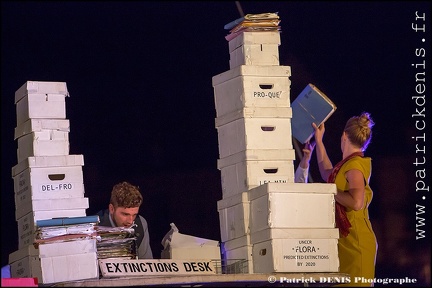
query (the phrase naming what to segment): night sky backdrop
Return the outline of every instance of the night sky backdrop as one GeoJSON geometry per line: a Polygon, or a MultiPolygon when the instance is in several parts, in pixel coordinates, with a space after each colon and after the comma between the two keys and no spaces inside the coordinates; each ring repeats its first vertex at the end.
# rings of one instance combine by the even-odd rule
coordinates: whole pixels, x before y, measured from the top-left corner
{"type": "MultiPolygon", "coordinates": [[[[15,218],[14,191],[11,168],[17,164],[17,142],[13,139],[17,120],[13,93],[27,81],[53,81],[66,82],[71,96],[66,99],[66,116],[70,121],[70,154],[84,154],[83,172],[86,195],[90,202],[88,216],[107,206],[112,186],[125,179],[141,187],[145,201],[140,211],[149,223],[152,250],[156,258],[160,257],[162,239],[173,221],[182,233],[220,241],[217,201],[222,199],[220,172],[217,168],[218,146],[212,77],[229,69],[229,54],[224,25],[241,16],[235,1],[217,2],[138,2],[1,1],[1,154],[2,266],[8,263],[8,255],[18,249],[17,223],[15,218]]],[[[427,79],[425,120],[430,120],[430,3],[425,1],[377,2],[343,2],[239,1],[244,14],[279,12],[281,23],[280,65],[291,66],[291,102],[308,83],[314,83],[339,107],[326,124],[325,144],[334,164],[340,160],[340,134],[347,118],[365,111],[370,112],[375,122],[373,140],[365,154],[374,160],[371,184],[374,194],[370,215],[378,240],[377,277],[416,277],[420,283],[430,283],[430,194],[426,191],[415,191],[419,180],[430,186],[430,125],[420,132],[415,125],[417,104],[411,98],[416,94],[416,73],[421,72],[427,79]],[[423,238],[416,239],[416,205],[426,206],[425,225],[417,228],[426,231],[423,238]],[[425,33],[411,29],[413,22],[427,27],[425,33]],[[425,165],[414,166],[415,158],[426,156],[425,165]],[[416,153],[416,144],[428,149],[426,154],[416,153]],[[426,171],[426,179],[420,179],[415,173],[419,169],[426,171]],[[421,136],[425,131],[427,144],[411,137],[421,136]],[[417,56],[415,50],[425,48],[426,57],[417,56]],[[426,22],[416,18],[416,11],[420,15],[426,14],[426,22]],[[426,68],[411,65],[425,61],[426,68]]],[[[314,182],[321,182],[314,154],[311,171],[314,182]]]]}

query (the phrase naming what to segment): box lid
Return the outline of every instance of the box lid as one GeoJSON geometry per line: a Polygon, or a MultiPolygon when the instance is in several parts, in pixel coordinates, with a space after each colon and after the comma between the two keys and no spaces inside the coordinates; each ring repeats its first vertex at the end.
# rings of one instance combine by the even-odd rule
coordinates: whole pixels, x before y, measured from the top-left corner
{"type": "Polygon", "coordinates": [[[337,192],[336,184],[332,183],[272,183],[267,183],[251,189],[248,191],[249,195],[249,200],[252,201],[252,200],[271,193],[301,193],[324,194],[336,194],[337,192]]]}
{"type": "Polygon", "coordinates": [[[22,98],[26,95],[31,94],[61,94],[69,97],[69,93],[67,89],[66,82],[58,82],[38,81],[26,81],[15,93],[15,104],[22,98]]]}
{"type": "Polygon", "coordinates": [[[232,79],[239,76],[249,76],[272,77],[287,77],[291,76],[291,66],[286,66],[278,65],[280,66],[268,65],[263,66],[251,65],[241,65],[234,68],[212,77],[212,83],[213,87],[217,85],[232,79]]]}
{"type": "Polygon", "coordinates": [[[243,203],[248,203],[249,201],[247,192],[241,192],[243,193],[236,194],[232,196],[228,197],[226,197],[218,201],[217,202],[217,207],[218,211],[225,208],[231,207],[238,204],[243,203]]]}
{"type": "Polygon", "coordinates": [[[250,238],[251,243],[257,243],[265,241],[272,239],[318,239],[339,239],[339,228],[268,228],[257,232],[251,233],[250,238]]]}
{"type": "Polygon", "coordinates": [[[82,154],[73,155],[72,153],[68,155],[44,156],[32,156],[28,157],[13,167],[12,168],[12,176],[15,176],[23,171],[28,168],[52,167],[75,166],[84,166],[84,158],[82,154]]]}
{"type": "Polygon", "coordinates": [[[229,51],[230,53],[237,48],[243,45],[264,44],[274,44],[281,45],[280,31],[252,32],[244,32],[228,42],[229,46],[229,51]]]}
{"type": "Polygon", "coordinates": [[[243,107],[245,108],[215,118],[215,126],[216,128],[236,120],[242,118],[292,118],[292,108],[290,107],[243,107]]]}
{"type": "Polygon", "coordinates": [[[34,119],[34,118],[26,121],[15,128],[14,138],[15,140],[20,137],[35,131],[50,130],[54,130],[61,131],[70,132],[70,121],[67,119],[34,119]]]}
{"type": "Polygon", "coordinates": [[[245,161],[295,161],[295,149],[246,149],[246,150],[239,152],[223,158],[217,159],[217,167],[219,170],[226,167],[245,161]]]}

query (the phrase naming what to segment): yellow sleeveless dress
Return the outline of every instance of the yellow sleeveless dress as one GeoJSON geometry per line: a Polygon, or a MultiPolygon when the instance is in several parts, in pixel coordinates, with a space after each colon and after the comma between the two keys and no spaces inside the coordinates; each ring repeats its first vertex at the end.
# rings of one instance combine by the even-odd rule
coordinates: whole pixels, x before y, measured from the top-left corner
{"type": "Polygon", "coordinates": [[[373,193],[369,185],[369,181],[371,174],[371,158],[367,157],[354,157],[346,162],[341,168],[336,177],[335,181],[338,191],[343,191],[348,192],[349,188],[349,184],[345,177],[345,173],[350,170],[355,169],[361,171],[364,176],[366,186],[365,189],[365,199],[363,208],[357,211],[346,208],[348,218],[351,224],[348,237],[341,237],[338,242],[338,252],[340,264],[340,272],[349,274],[351,277],[351,283],[344,284],[336,286],[351,286],[355,287],[368,286],[373,286],[373,280],[375,276],[375,267],[378,244],[369,219],[368,207],[371,202],[373,197],[373,193]]]}

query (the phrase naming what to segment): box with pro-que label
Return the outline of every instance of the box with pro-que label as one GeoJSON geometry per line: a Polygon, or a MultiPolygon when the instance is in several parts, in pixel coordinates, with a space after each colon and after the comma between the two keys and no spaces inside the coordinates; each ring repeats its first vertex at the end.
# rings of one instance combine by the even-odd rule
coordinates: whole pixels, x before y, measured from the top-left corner
{"type": "Polygon", "coordinates": [[[227,114],[249,107],[290,107],[290,83],[291,70],[290,66],[270,66],[242,65],[212,77],[212,84],[214,88],[214,94],[216,113],[217,117],[227,114]]]}

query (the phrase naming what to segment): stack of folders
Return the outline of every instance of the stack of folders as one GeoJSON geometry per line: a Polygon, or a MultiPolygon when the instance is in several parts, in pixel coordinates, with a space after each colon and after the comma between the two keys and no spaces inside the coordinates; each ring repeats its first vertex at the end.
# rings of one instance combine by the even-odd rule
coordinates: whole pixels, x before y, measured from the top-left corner
{"type": "Polygon", "coordinates": [[[225,25],[224,28],[226,30],[230,30],[230,34],[225,37],[228,42],[233,39],[239,35],[244,32],[263,32],[276,31],[280,31],[280,25],[279,27],[280,20],[277,12],[274,13],[248,14],[225,25]]]}
{"type": "Polygon", "coordinates": [[[97,247],[97,251],[98,259],[113,258],[132,259],[136,259],[137,255],[136,250],[136,238],[134,235],[134,228],[116,227],[112,227],[96,226],[96,231],[98,236],[97,247]]]}
{"type": "Polygon", "coordinates": [[[74,217],[56,218],[36,221],[36,226],[35,245],[53,243],[72,241],[95,238],[97,235],[95,227],[99,222],[99,216],[94,216],[74,217]]]}

